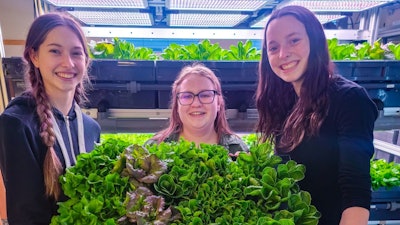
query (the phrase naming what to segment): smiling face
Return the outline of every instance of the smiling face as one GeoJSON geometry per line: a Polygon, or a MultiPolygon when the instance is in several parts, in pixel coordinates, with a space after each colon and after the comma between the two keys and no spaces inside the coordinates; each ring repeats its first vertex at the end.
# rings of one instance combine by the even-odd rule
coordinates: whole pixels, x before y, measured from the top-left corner
{"type": "MultiPolygon", "coordinates": [[[[183,130],[189,130],[193,132],[210,132],[214,130],[214,122],[217,116],[217,114],[220,108],[219,95],[215,95],[214,101],[208,104],[204,104],[200,102],[198,97],[195,97],[193,103],[189,105],[181,105],[178,101],[178,111],[179,117],[182,122],[183,126],[183,130]]],[[[194,74],[190,74],[182,81],[177,90],[179,92],[192,92],[193,94],[197,94],[202,91],[207,90],[216,90],[211,80],[207,78],[200,75],[194,74]]]]}
{"type": "Polygon", "coordinates": [[[304,25],[293,16],[282,16],[284,17],[277,18],[271,21],[266,31],[266,43],[269,62],[272,69],[276,75],[286,82],[292,83],[297,94],[299,95],[303,79],[303,75],[307,68],[308,60],[310,53],[310,42],[304,25]]]}
{"type": "Polygon", "coordinates": [[[86,58],[82,44],[77,35],[67,27],[59,26],[56,27],[47,34],[46,38],[37,51],[31,51],[30,57],[35,67],[39,68],[44,84],[46,92],[49,96],[62,96],[68,94],[73,96],[77,85],[81,82],[86,71],[86,58]]]}

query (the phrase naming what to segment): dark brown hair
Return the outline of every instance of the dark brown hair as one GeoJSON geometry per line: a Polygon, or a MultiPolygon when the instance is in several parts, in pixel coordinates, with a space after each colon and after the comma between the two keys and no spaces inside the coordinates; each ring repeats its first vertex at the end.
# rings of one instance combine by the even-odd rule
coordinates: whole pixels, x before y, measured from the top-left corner
{"type": "MultiPolygon", "coordinates": [[[[65,14],[57,13],[49,13],[38,17],[35,19],[30,28],[27,37],[24,52],[24,58],[27,64],[27,82],[30,86],[30,91],[36,102],[37,106],[36,111],[39,117],[40,123],[40,135],[44,144],[48,147],[43,166],[44,179],[46,191],[46,195],[58,199],[61,192],[61,188],[59,182],[59,177],[63,171],[62,165],[54,150],[54,145],[56,140],[51,119],[52,107],[45,89],[41,73],[38,68],[36,68],[31,60],[31,54],[38,51],[41,45],[45,40],[49,32],[55,28],[61,26],[66,27],[73,31],[79,39],[83,47],[87,66],[89,62],[88,53],[86,42],[86,39],[78,23],[73,19],[65,14]]],[[[74,99],[79,104],[81,101],[86,99],[83,83],[89,80],[86,73],[82,82],[76,86],[74,99]]]]}
{"type": "Polygon", "coordinates": [[[333,74],[333,64],[330,59],[327,42],[322,25],[311,11],[301,6],[288,6],[274,11],[265,27],[262,53],[262,57],[259,66],[259,80],[256,95],[256,105],[258,110],[259,118],[256,127],[256,132],[261,134],[260,141],[275,141],[279,150],[286,151],[290,151],[300,144],[304,138],[317,135],[327,113],[329,106],[327,93],[331,75],[333,74]],[[310,44],[310,53],[306,70],[303,75],[304,79],[299,96],[297,96],[291,83],[288,83],[279,78],[273,71],[269,63],[266,42],[267,44],[266,32],[271,21],[285,16],[292,16],[304,25],[310,44]]]}
{"type": "Polygon", "coordinates": [[[225,109],[225,103],[224,99],[222,95],[222,91],[219,79],[212,70],[200,63],[194,63],[194,64],[183,67],[172,86],[171,101],[171,115],[168,127],[165,129],[157,133],[152,139],[156,140],[159,143],[163,141],[170,135],[175,132],[179,133],[182,131],[183,125],[178,113],[178,105],[177,94],[179,90],[181,84],[188,76],[193,75],[204,77],[210,80],[213,83],[215,90],[220,94],[215,96],[219,98],[220,109],[214,122],[214,128],[218,136],[218,140],[224,134],[233,134],[229,126],[226,118],[225,109]]]}

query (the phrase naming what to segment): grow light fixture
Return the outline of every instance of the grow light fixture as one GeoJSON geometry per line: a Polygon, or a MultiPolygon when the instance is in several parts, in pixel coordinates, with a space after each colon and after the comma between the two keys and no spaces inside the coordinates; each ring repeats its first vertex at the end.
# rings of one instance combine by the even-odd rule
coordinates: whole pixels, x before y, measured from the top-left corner
{"type": "Polygon", "coordinates": [[[250,26],[252,28],[264,28],[270,17],[270,15],[269,15],[267,16],[266,16],[263,18],[259,20],[250,26]]]}
{"type": "Polygon", "coordinates": [[[316,16],[321,23],[324,24],[329,22],[334,21],[345,18],[347,17],[345,15],[335,14],[316,14],[316,16]]]}
{"type": "Polygon", "coordinates": [[[151,15],[148,13],[137,12],[115,11],[106,11],[94,10],[92,11],[68,11],[68,13],[75,17],[85,24],[88,25],[101,25],[122,26],[152,26],[153,22],[151,15]]]}
{"type": "MultiPolygon", "coordinates": [[[[346,17],[345,15],[335,14],[315,14],[321,24],[324,24],[333,21],[341,19],[346,17]]],[[[253,28],[264,28],[266,24],[270,17],[270,14],[262,19],[250,26],[253,28]]]]}
{"type": "Polygon", "coordinates": [[[392,2],[394,0],[293,0],[281,3],[278,7],[279,8],[290,5],[298,5],[303,6],[314,12],[358,12],[366,10],[392,2]]]}
{"type": "Polygon", "coordinates": [[[241,0],[166,0],[166,8],[173,10],[194,10],[199,11],[197,10],[218,11],[252,11],[257,10],[263,7],[264,5],[273,3],[275,0],[245,0],[247,1],[241,0]]]}
{"type": "Polygon", "coordinates": [[[233,27],[237,25],[250,16],[237,13],[226,14],[214,13],[180,13],[178,14],[171,14],[167,15],[167,24],[172,27],[184,27],[188,26],[193,27],[233,27]]]}
{"type": "Polygon", "coordinates": [[[148,8],[148,2],[145,0],[46,0],[48,3],[59,7],[75,7],[80,8],[78,7],[91,8],[129,8],[144,9],[148,8]]]}

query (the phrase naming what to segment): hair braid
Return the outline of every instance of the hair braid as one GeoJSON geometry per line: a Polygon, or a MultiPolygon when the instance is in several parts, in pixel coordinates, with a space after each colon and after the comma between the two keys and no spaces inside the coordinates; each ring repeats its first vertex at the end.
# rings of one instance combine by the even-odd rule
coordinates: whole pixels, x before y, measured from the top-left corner
{"type": "Polygon", "coordinates": [[[46,191],[46,195],[54,197],[57,200],[61,193],[61,189],[59,181],[59,176],[63,173],[62,165],[54,150],[54,145],[56,140],[51,119],[52,113],[51,106],[48,100],[48,97],[45,91],[42,79],[37,68],[35,68],[34,71],[29,71],[36,74],[30,76],[32,87],[32,94],[36,101],[37,105],[36,111],[39,117],[40,123],[40,135],[44,143],[48,148],[45,157],[43,165],[44,180],[46,191]]]}

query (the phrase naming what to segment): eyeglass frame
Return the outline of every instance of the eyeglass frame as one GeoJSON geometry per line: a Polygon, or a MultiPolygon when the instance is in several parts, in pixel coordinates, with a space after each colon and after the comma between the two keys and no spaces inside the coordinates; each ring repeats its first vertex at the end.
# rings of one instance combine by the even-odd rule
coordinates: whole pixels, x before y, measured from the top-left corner
{"type": "Polygon", "coordinates": [[[220,95],[220,93],[218,91],[214,90],[204,90],[202,91],[201,91],[196,94],[195,94],[192,92],[187,92],[189,91],[183,92],[178,92],[176,95],[176,97],[180,105],[185,106],[187,106],[193,104],[195,98],[197,97],[200,103],[203,104],[212,104],[214,102],[215,98],[216,95],[220,95]],[[204,92],[208,92],[206,91],[211,91],[213,93],[213,97],[211,102],[207,103],[203,103],[199,95],[204,92]],[[180,99],[180,94],[183,94],[181,93],[191,94],[193,97],[191,103],[187,104],[182,104],[181,100],[180,99]]]}

